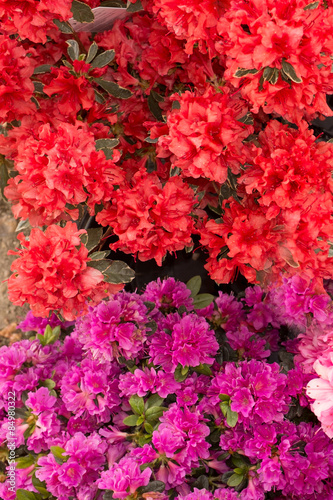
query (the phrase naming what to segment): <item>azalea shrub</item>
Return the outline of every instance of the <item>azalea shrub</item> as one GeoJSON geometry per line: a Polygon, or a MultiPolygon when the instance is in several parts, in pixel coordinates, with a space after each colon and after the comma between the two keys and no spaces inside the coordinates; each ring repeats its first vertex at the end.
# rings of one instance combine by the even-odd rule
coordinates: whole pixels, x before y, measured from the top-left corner
{"type": "Polygon", "coordinates": [[[20,326],[27,338],[1,350],[0,455],[0,496],[5,500],[109,500],[204,500],[333,499],[333,307],[333,218],[333,141],[312,124],[333,115],[328,100],[333,93],[333,4],[331,0],[203,0],[106,0],[0,0],[0,189],[18,221],[18,241],[8,283],[9,299],[17,306],[30,305],[30,311],[20,326]],[[205,266],[217,295],[199,293],[202,281],[196,276],[186,284],[167,277],[162,267],[168,255],[194,254],[198,247],[205,258],[205,266]],[[134,264],[140,261],[158,265],[163,277],[138,290],[129,285],[135,277],[134,264]],[[248,285],[237,297],[218,286],[235,281],[241,275],[248,285]],[[100,7],[105,8],[104,28],[95,23],[100,7]],[[15,468],[12,464],[11,433],[15,433],[15,468]],[[15,394],[15,413],[6,395],[15,394]],[[15,488],[7,481],[15,469],[15,488]],[[105,24],[110,11],[114,19],[105,24]]]}
{"type": "Polygon", "coordinates": [[[6,394],[14,392],[16,400],[16,488],[11,487],[8,481],[0,483],[0,495],[3,500],[77,499],[94,500],[121,499],[196,500],[327,499],[331,498],[333,483],[332,368],[333,302],[327,293],[319,294],[301,277],[285,278],[282,285],[266,293],[260,286],[248,287],[239,297],[219,291],[217,297],[200,293],[201,279],[197,275],[186,284],[171,278],[150,282],[142,294],[121,291],[94,306],[76,321],[62,322],[54,315],[44,319],[29,313],[19,327],[30,335],[28,339],[0,348],[1,375],[0,436],[1,456],[8,455],[7,441],[12,422],[6,394]]]}
{"type": "Polygon", "coordinates": [[[231,0],[227,2],[186,0],[114,2],[66,0],[52,4],[46,0],[0,0],[0,52],[1,188],[22,228],[32,232],[27,245],[22,235],[8,290],[13,304],[29,303],[35,314],[47,317],[53,310],[71,320],[87,311],[87,300],[108,295],[135,276],[120,260],[110,273],[107,249],[118,250],[141,261],[154,260],[160,267],[167,254],[200,246],[206,254],[206,268],[216,283],[229,283],[240,273],[251,283],[268,284],[299,273],[323,292],[323,280],[332,278],[332,181],[333,145],[313,133],[311,120],[333,115],[325,97],[333,93],[333,76],[331,69],[333,6],[331,1],[288,0],[277,3],[270,0],[231,0]],[[62,274],[57,261],[57,237],[65,227],[75,233],[74,223],[83,242],[67,247],[68,273],[62,274]],[[122,15],[102,31],[94,29],[94,8],[114,9],[114,5],[122,15]],[[104,230],[94,245],[87,248],[86,215],[104,230]],[[57,268],[58,284],[53,287],[49,267],[57,268]],[[72,19],[83,23],[84,31],[74,31],[72,19]],[[40,267],[39,252],[47,265],[40,267]]]}

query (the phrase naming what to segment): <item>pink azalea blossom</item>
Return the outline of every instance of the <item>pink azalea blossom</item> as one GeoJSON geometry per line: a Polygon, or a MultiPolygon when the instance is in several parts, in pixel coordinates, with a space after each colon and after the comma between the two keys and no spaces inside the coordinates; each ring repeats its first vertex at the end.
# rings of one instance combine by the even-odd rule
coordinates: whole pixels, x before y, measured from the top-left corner
{"type": "Polygon", "coordinates": [[[313,379],[308,383],[306,392],[308,396],[315,400],[311,405],[312,410],[321,422],[324,432],[331,438],[333,438],[333,365],[329,366],[324,366],[317,360],[313,366],[314,369],[320,378],[313,379]]]}

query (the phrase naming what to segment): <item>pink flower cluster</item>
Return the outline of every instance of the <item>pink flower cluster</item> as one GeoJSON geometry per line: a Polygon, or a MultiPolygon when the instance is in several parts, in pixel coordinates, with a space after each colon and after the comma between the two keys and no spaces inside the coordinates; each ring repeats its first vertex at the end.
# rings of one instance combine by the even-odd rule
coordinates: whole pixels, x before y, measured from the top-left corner
{"type": "MultiPolygon", "coordinates": [[[[0,449],[6,454],[11,445],[11,411],[6,394],[15,393],[17,408],[15,428],[16,444],[20,453],[17,458],[17,486],[29,496],[45,490],[59,500],[71,498],[101,500],[105,497],[167,500],[176,495],[178,500],[265,500],[279,491],[279,499],[311,500],[316,497],[329,500],[333,485],[332,404],[332,358],[322,349],[320,359],[311,366],[302,342],[305,334],[293,339],[293,331],[303,327],[302,316],[307,319],[307,329],[325,327],[324,317],[331,318],[331,300],[325,295],[316,295],[312,287],[300,286],[303,282],[292,278],[267,294],[258,286],[248,288],[240,298],[221,292],[205,309],[197,310],[194,306],[198,292],[191,281],[186,285],[169,278],[148,284],[143,294],[121,292],[93,307],[73,325],[50,319],[44,333],[46,318],[28,316],[22,324],[24,328],[35,328],[38,336],[0,348],[1,373],[0,378],[0,449]],[[293,324],[288,307],[288,301],[298,305],[298,313],[293,324]],[[48,332],[62,330],[60,339],[48,332]],[[315,421],[310,407],[321,422],[322,428],[315,421]],[[315,312],[307,312],[313,303],[315,312]]],[[[14,500],[15,496],[7,482],[0,482],[0,496],[5,500],[14,500]]]]}

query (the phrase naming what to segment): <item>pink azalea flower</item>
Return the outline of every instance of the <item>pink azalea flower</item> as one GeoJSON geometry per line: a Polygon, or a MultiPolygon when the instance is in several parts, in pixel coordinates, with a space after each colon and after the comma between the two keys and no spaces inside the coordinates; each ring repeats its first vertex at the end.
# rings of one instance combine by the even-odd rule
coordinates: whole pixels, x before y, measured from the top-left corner
{"type": "Polygon", "coordinates": [[[312,410],[321,422],[324,432],[331,438],[333,438],[333,366],[324,366],[317,360],[313,366],[314,369],[320,378],[313,379],[308,383],[306,392],[308,396],[315,400],[311,405],[312,410]]]}

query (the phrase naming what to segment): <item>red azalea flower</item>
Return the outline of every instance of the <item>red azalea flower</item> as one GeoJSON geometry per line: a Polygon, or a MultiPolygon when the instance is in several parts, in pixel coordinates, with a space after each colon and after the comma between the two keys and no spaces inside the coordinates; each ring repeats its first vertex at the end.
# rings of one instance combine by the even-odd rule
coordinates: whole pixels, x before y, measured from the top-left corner
{"type": "Polygon", "coordinates": [[[34,70],[34,62],[27,57],[28,51],[21,46],[17,40],[11,39],[8,35],[0,34],[0,122],[9,122],[15,119],[19,119],[28,114],[32,114],[37,107],[30,101],[34,91],[34,86],[30,78],[34,70]]]}
{"type": "Polygon", "coordinates": [[[261,194],[258,202],[262,205],[269,207],[270,216],[276,216],[282,209],[289,208],[300,209],[304,212],[311,210],[311,206],[320,195],[326,192],[333,193],[333,183],[331,175],[333,160],[333,144],[318,141],[305,122],[301,123],[298,130],[293,129],[272,119],[267,125],[264,131],[259,134],[258,141],[261,147],[252,147],[251,156],[244,174],[237,180],[241,184],[245,184],[247,193],[261,194]]]}
{"type": "Polygon", "coordinates": [[[171,159],[174,165],[181,168],[184,175],[196,178],[203,177],[219,183],[225,183],[229,166],[236,175],[240,170],[240,163],[246,161],[242,151],[242,141],[253,132],[253,126],[243,124],[240,120],[247,114],[247,105],[240,97],[215,92],[212,88],[208,88],[206,92],[202,95],[195,94],[187,91],[180,96],[176,93],[171,99],[180,103],[180,109],[173,110],[168,116],[169,134],[165,137],[161,138],[159,142],[162,147],[171,151],[174,155],[171,159]]]}
{"type": "Polygon", "coordinates": [[[198,42],[200,50],[206,52],[207,45],[211,55],[214,54],[214,40],[216,37],[216,27],[219,17],[221,16],[229,2],[227,1],[221,2],[214,0],[155,0],[152,9],[154,13],[158,15],[158,20],[174,33],[178,39],[186,40],[186,46],[185,51],[190,54],[193,50],[193,45],[198,42]]]}
{"type": "MultiPolygon", "coordinates": [[[[123,179],[123,174],[120,168],[116,166],[114,162],[119,160],[120,156],[119,151],[113,150],[113,160],[106,160],[104,153],[96,150],[94,129],[90,129],[86,123],[78,122],[74,125],[59,122],[55,128],[48,124],[41,125],[35,130],[30,130],[29,136],[22,136],[17,143],[17,152],[14,158],[15,167],[18,172],[17,176],[9,180],[8,185],[5,189],[7,198],[13,203],[13,210],[15,217],[29,218],[32,225],[39,225],[48,224],[71,217],[77,218],[79,212],[72,207],[86,201],[92,211],[95,205],[111,199],[114,184],[119,185],[123,179]]],[[[107,130],[103,132],[106,136],[107,130]]]]}
{"type": "Polygon", "coordinates": [[[266,113],[275,112],[292,121],[298,121],[303,117],[312,118],[318,113],[329,115],[332,114],[326,103],[325,94],[333,92],[333,79],[330,56],[333,43],[333,33],[331,28],[333,19],[333,6],[327,8],[324,1],[317,2],[312,9],[306,8],[309,4],[308,0],[284,0],[277,3],[273,0],[231,0],[230,7],[219,21],[218,31],[222,38],[217,47],[226,63],[227,67],[224,77],[237,87],[241,87],[242,95],[252,103],[252,110],[257,113],[261,105],[266,113]]]}
{"type": "Polygon", "coordinates": [[[2,28],[10,34],[18,33],[21,39],[27,38],[35,43],[45,43],[48,36],[58,32],[58,30],[53,23],[53,19],[57,19],[65,21],[72,17],[71,8],[72,0],[0,0],[0,15],[2,28]]]}
{"type": "Polygon", "coordinates": [[[138,258],[143,261],[154,258],[158,264],[162,265],[162,259],[168,251],[175,252],[193,244],[191,235],[194,231],[194,222],[190,214],[193,209],[195,202],[193,190],[186,185],[179,177],[171,177],[163,187],[155,173],[149,174],[142,171],[136,173],[128,187],[115,191],[112,200],[112,204],[106,204],[105,208],[96,216],[96,220],[103,225],[111,225],[113,233],[119,237],[119,241],[109,246],[114,250],[119,249],[126,253],[138,254],[138,258]]]}
{"type": "MultiPolygon", "coordinates": [[[[58,106],[60,112],[65,116],[75,116],[81,109],[81,107],[86,110],[91,108],[95,101],[95,97],[94,88],[86,78],[78,73],[78,76],[72,75],[67,68],[63,66],[59,68],[52,68],[51,74],[56,76],[49,84],[44,86],[43,92],[51,97],[57,93],[58,97],[53,104],[58,106]]],[[[85,69],[81,65],[79,69],[85,69]]]]}
{"type": "Polygon", "coordinates": [[[89,260],[88,251],[81,242],[80,235],[86,232],[85,230],[78,231],[75,223],[68,222],[65,227],[54,225],[48,227],[44,234],[39,228],[33,228],[27,242],[22,232],[18,236],[23,249],[8,252],[19,257],[11,265],[12,274],[8,281],[9,299],[16,305],[21,306],[28,302],[34,315],[45,317],[53,310],[59,310],[66,320],[74,320],[76,316],[84,312],[87,308],[86,301],[109,286],[103,282],[103,276],[101,272],[86,265],[89,260]]]}

